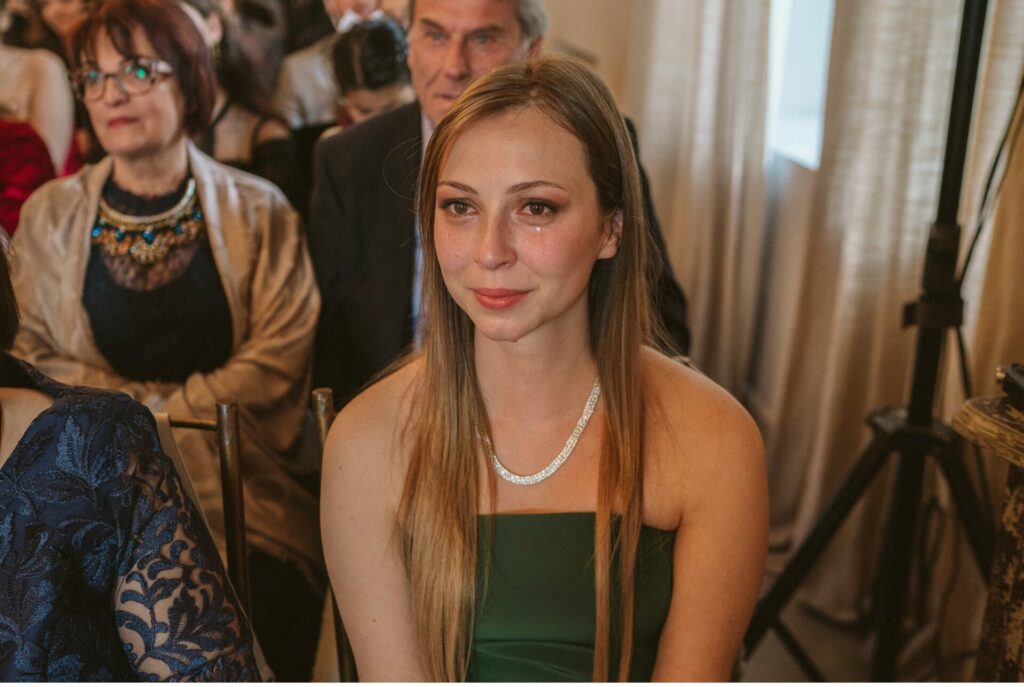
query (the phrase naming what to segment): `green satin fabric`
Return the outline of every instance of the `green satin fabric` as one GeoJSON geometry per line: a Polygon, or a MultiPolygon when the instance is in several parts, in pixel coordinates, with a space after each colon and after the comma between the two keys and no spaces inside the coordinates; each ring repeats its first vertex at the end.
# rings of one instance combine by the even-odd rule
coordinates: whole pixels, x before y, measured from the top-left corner
{"type": "MultiPolygon", "coordinates": [[[[594,568],[594,513],[546,513],[480,516],[478,544],[477,613],[468,676],[469,681],[517,682],[522,681],[591,681],[596,622],[594,568]],[[486,569],[488,547],[491,553],[489,576],[486,569]],[[493,547],[487,546],[488,532],[493,532],[493,547]]],[[[668,612],[672,588],[672,556],[675,532],[642,526],[635,587],[634,645],[630,681],[649,681],[653,671],[660,635],[668,612]]],[[[613,664],[611,675],[616,675],[617,665],[613,664]]]]}

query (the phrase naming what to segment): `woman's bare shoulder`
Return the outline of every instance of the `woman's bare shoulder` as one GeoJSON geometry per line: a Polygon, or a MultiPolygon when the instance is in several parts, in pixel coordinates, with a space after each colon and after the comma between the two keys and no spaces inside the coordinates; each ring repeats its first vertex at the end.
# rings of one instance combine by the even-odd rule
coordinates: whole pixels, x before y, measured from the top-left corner
{"type": "Polygon", "coordinates": [[[732,395],[694,367],[678,358],[670,358],[651,349],[645,349],[643,359],[649,398],[661,412],[654,415],[666,415],[674,422],[700,429],[708,429],[706,421],[712,414],[721,421],[727,423],[725,428],[735,429],[734,423],[743,424],[750,420],[749,414],[732,395]]]}
{"type": "Polygon", "coordinates": [[[714,493],[746,480],[751,480],[750,487],[756,490],[764,475],[764,448],[759,429],[750,414],[731,394],[694,368],[651,350],[644,350],[646,392],[647,454],[653,475],[650,484],[659,485],[661,493],[651,493],[652,497],[662,502],[662,507],[681,513],[687,503],[699,502],[714,493]]]}
{"type": "Polygon", "coordinates": [[[4,463],[16,445],[37,417],[53,405],[54,398],[40,391],[31,389],[2,387],[0,391],[0,407],[2,407],[2,421],[3,431],[0,435],[0,466],[4,463]]]}
{"type": "Polygon", "coordinates": [[[24,430],[33,419],[52,405],[54,401],[53,397],[41,391],[35,389],[3,387],[0,391],[0,404],[2,404],[4,419],[4,429],[15,430],[14,419],[26,420],[24,430]]]}
{"type": "Polygon", "coordinates": [[[261,118],[254,127],[254,134],[253,139],[257,145],[270,141],[288,139],[291,135],[289,130],[282,120],[272,117],[267,118],[261,118]]]}
{"type": "Polygon", "coordinates": [[[403,474],[406,454],[404,447],[415,394],[422,375],[422,357],[413,360],[363,391],[344,407],[332,424],[325,447],[323,468],[325,476],[334,469],[349,473],[365,486],[375,485],[386,489],[395,482],[394,477],[403,474]]]}

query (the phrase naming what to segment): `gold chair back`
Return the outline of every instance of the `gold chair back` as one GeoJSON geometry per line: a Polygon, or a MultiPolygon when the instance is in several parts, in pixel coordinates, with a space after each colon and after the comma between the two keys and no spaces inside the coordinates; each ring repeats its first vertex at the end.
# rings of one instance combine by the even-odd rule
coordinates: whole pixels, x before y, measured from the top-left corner
{"type": "MultiPolygon", "coordinates": [[[[354,659],[337,604],[333,598],[333,594],[329,586],[328,593],[331,597],[331,605],[333,613],[336,647],[340,682],[354,682],[358,681],[354,659]]],[[[321,453],[325,447],[327,434],[335,416],[332,391],[328,388],[319,388],[312,391],[312,403],[314,416],[321,453]]]]}
{"type": "Polygon", "coordinates": [[[247,613],[251,613],[251,602],[243,494],[238,404],[234,400],[216,403],[216,419],[169,417],[170,427],[196,429],[216,432],[220,457],[221,479],[227,553],[227,571],[240,602],[247,613]]]}

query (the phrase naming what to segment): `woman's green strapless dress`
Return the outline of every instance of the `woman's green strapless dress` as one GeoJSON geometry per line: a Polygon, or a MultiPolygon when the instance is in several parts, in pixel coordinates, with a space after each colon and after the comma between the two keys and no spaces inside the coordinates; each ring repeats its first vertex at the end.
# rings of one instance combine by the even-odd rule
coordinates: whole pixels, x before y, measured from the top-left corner
{"type": "MultiPolygon", "coordinates": [[[[580,513],[480,515],[478,543],[477,612],[468,676],[469,681],[591,681],[596,622],[594,568],[594,513],[580,513]],[[489,578],[485,580],[487,540],[488,527],[494,527],[489,578]]],[[[672,558],[675,532],[642,526],[635,586],[635,618],[631,681],[649,681],[653,671],[661,631],[668,612],[672,588],[672,558]]],[[[613,661],[611,676],[617,674],[617,661],[613,661]]]]}

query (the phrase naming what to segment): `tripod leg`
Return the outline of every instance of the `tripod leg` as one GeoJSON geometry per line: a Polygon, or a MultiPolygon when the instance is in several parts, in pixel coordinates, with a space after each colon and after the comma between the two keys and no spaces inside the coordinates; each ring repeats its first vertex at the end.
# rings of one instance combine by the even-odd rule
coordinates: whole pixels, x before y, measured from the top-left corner
{"type": "Polygon", "coordinates": [[[786,626],[781,620],[777,620],[774,626],[775,632],[780,640],[800,667],[808,677],[810,681],[817,682],[827,682],[824,676],[786,626]]]}
{"type": "Polygon", "coordinates": [[[877,624],[877,632],[870,681],[891,681],[896,679],[898,662],[903,642],[903,622],[923,478],[925,447],[907,447],[900,456],[899,467],[887,522],[880,562],[878,590],[873,606],[877,624]]]}
{"type": "Polygon", "coordinates": [[[949,486],[957,509],[957,513],[964,526],[972,552],[983,579],[988,580],[993,558],[993,526],[990,518],[980,505],[969,475],[963,463],[958,443],[951,443],[936,455],[946,481],[949,486]]]}
{"type": "Polygon", "coordinates": [[[891,450],[889,435],[876,432],[875,437],[855,464],[853,469],[832,499],[808,535],[764,597],[759,602],[744,638],[744,642],[748,656],[754,650],[766,631],[776,623],[780,612],[814,564],[843,521],[884,463],[891,450]]]}

